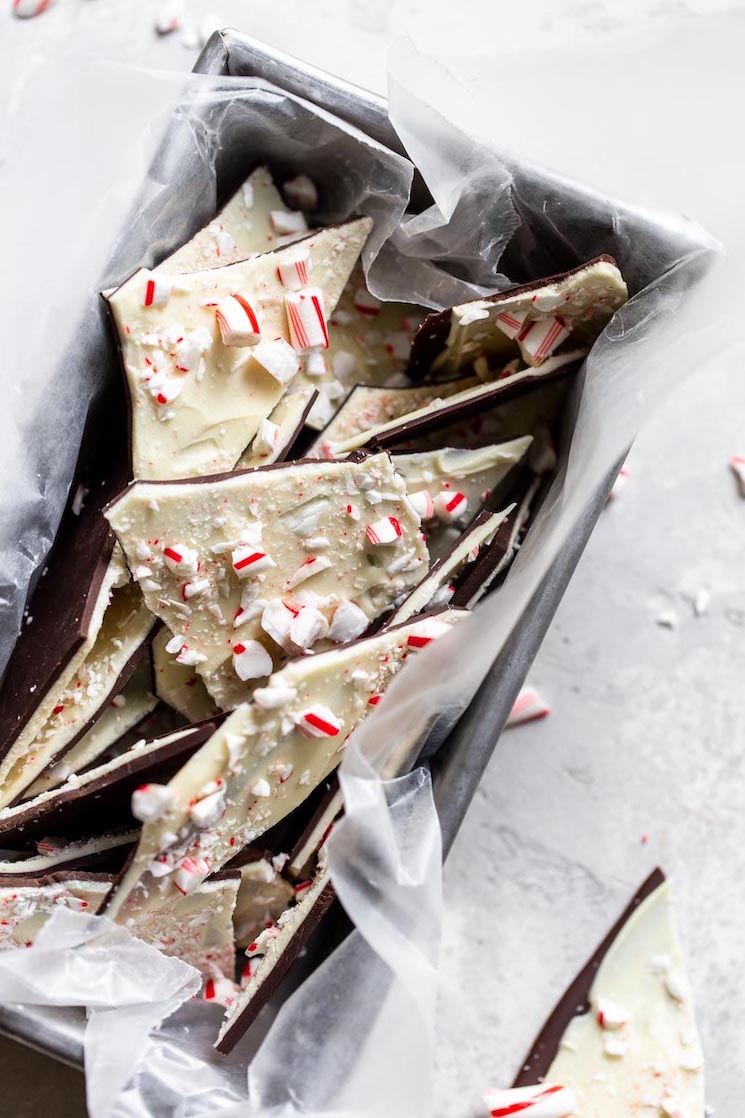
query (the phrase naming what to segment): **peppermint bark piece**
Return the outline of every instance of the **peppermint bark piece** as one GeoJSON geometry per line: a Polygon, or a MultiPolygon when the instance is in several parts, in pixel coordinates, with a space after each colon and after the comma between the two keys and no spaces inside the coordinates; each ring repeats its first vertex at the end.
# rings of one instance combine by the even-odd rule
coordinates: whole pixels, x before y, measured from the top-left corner
{"type": "Polygon", "coordinates": [[[51,914],[60,906],[76,911],[95,913],[111,884],[111,877],[82,873],[61,873],[36,879],[32,877],[10,880],[0,878],[0,950],[31,946],[51,914]]]}
{"type": "Polygon", "coordinates": [[[378,448],[399,446],[422,438],[461,422],[480,415],[484,410],[513,402],[525,394],[567,376],[578,368],[587,351],[583,349],[573,349],[556,355],[543,362],[539,368],[518,368],[497,380],[479,384],[443,397],[443,393],[437,398],[413,411],[333,444],[333,453],[343,455],[366,446],[378,448]]]}
{"type": "Polygon", "coordinates": [[[130,400],[133,476],[141,478],[175,478],[214,474],[232,468],[296,375],[300,365],[299,353],[328,346],[327,317],[335,306],[373,223],[366,217],[316,232],[291,247],[219,268],[174,277],[141,269],[107,298],[118,338],[130,400]],[[287,286],[286,271],[302,260],[303,283],[298,290],[287,286]]]}
{"type": "Polygon", "coordinates": [[[428,317],[414,338],[408,373],[414,379],[430,375],[452,375],[483,359],[491,366],[498,367],[516,357],[531,367],[538,367],[553,355],[570,350],[589,349],[615,313],[628,299],[628,290],[615,261],[609,256],[601,256],[574,270],[455,307],[428,317]]]}
{"type": "Polygon", "coordinates": [[[573,1104],[563,1111],[567,1116],[601,1114],[609,1118],[625,1118],[635,1112],[671,1117],[678,1115],[704,1118],[703,1058],[669,887],[660,870],[656,870],[640,889],[623,915],[559,1002],[534,1045],[514,1085],[524,1089],[539,1082],[542,1089],[560,1086],[573,1097],[573,1104]]]}
{"type": "Polygon", "coordinates": [[[261,1008],[266,1004],[332,904],[335,894],[322,850],[313,880],[296,889],[296,903],[286,909],[279,917],[276,925],[263,931],[247,949],[249,959],[247,980],[241,993],[229,1005],[215,1045],[216,1049],[224,1054],[229,1053],[254,1021],[261,1008]]]}
{"type": "Polygon", "coordinates": [[[91,727],[61,758],[46,769],[26,790],[23,795],[24,799],[32,798],[42,792],[60,786],[72,773],[79,773],[91,766],[117,741],[154,710],[158,700],[152,692],[152,674],[147,648],[140,645],[139,664],[132,676],[119,693],[111,700],[91,727]]]}
{"type": "Polygon", "coordinates": [[[410,655],[449,631],[450,626],[467,614],[447,611],[339,648],[291,662],[271,678],[267,687],[256,690],[253,703],[240,706],[162,790],[155,791],[138,847],[126,872],[107,903],[107,913],[120,922],[169,903],[175,894],[190,892],[243,848],[253,842],[297,807],[338,764],[347,738],[355,726],[373,710],[385,688],[410,655]]]}
{"type": "Polygon", "coordinates": [[[493,491],[525,456],[533,441],[530,435],[504,443],[472,449],[446,447],[436,451],[392,455],[395,468],[405,478],[408,496],[422,520],[431,557],[438,559],[456,541],[462,529],[488,501],[493,491]]]}
{"type": "Polygon", "coordinates": [[[96,868],[107,870],[120,869],[127,853],[137,841],[138,830],[128,830],[97,836],[87,839],[71,841],[49,838],[42,839],[37,844],[38,853],[18,857],[13,860],[0,861],[0,879],[15,879],[48,876],[62,871],[66,872],[96,868]]]}
{"type": "Polygon", "coordinates": [[[227,265],[246,258],[254,254],[272,251],[281,245],[282,235],[277,229],[271,214],[280,215],[288,212],[267,168],[260,167],[253,172],[207,226],[197,232],[188,242],[165,259],[154,271],[171,275],[195,272],[227,265]]]}
{"type": "Polygon", "coordinates": [[[138,743],[125,753],[90,769],[84,774],[71,776],[62,786],[40,794],[33,799],[0,810],[0,848],[27,849],[38,839],[50,834],[79,837],[82,829],[94,834],[115,826],[132,827],[131,799],[133,791],[144,782],[168,780],[189,755],[201,746],[211,735],[215,727],[214,721],[184,728],[151,740],[138,743]]]}
{"type": "Polygon", "coordinates": [[[428,555],[416,513],[406,500],[405,485],[385,453],[357,461],[305,461],[192,482],[135,483],[106,511],[150,609],[164,621],[174,638],[166,647],[181,663],[195,667],[218,706],[227,710],[249,697],[257,679],[266,678],[288,654],[299,655],[325,640],[353,639],[418,580],[428,555]]]}
{"type": "Polygon", "coordinates": [[[335,773],[329,780],[329,786],[290,853],[285,872],[294,881],[307,879],[310,866],[328,837],[335,822],[343,812],[344,800],[335,773]]]}
{"type": "Polygon", "coordinates": [[[153,619],[136,585],[130,582],[107,593],[105,581],[99,604],[101,620],[95,639],[87,642],[70,664],[73,673],[65,672],[19,736],[11,743],[0,761],[0,807],[14,802],[50,764],[54,763],[87,732],[130,676],[142,654],[142,646],[153,626],[153,619]]]}
{"type": "Polygon", "coordinates": [[[267,419],[263,420],[250,446],[244,452],[236,465],[237,469],[253,468],[284,461],[303,430],[317,393],[315,387],[294,387],[283,397],[267,419]]]}
{"type": "Polygon", "coordinates": [[[541,483],[540,478],[535,478],[527,485],[518,501],[509,510],[492,541],[481,547],[473,563],[458,582],[451,600],[453,606],[471,609],[486,594],[499,576],[508,568],[516,553],[531,516],[532,508],[541,483]]]}
{"type": "Polygon", "coordinates": [[[437,403],[450,396],[476,386],[480,383],[477,378],[462,378],[448,383],[405,387],[377,387],[366,384],[357,385],[340,406],[335,414],[308,449],[309,455],[320,454],[330,458],[335,456],[338,445],[420,409],[437,403]]]}
{"type": "Polygon", "coordinates": [[[429,608],[446,604],[453,600],[456,590],[452,583],[468,564],[476,561],[482,547],[492,541],[513,510],[514,505],[499,513],[482,512],[444,555],[435,563],[426,577],[406,597],[396,609],[387,624],[394,625],[401,624],[429,608]]]}

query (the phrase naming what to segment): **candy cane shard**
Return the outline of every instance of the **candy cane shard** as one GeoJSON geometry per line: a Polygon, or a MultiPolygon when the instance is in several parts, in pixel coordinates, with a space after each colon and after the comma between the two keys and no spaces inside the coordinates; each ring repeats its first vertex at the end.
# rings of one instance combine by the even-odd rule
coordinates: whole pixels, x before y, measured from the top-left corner
{"type": "Polygon", "coordinates": [[[745,455],[738,455],[731,456],[729,462],[730,468],[736,479],[740,496],[745,498],[745,455]]]}
{"type": "Polygon", "coordinates": [[[218,709],[205,687],[194,666],[177,662],[177,658],[167,651],[167,646],[172,638],[169,630],[163,629],[153,638],[152,647],[153,673],[155,689],[159,698],[179,713],[191,724],[213,717],[218,709]]]}
{"type": "Polygon", "coordinates": [[[615,261],[609,256],[601,256],[574,270],[428,316],[414,339],[408,373],[415,379],[431,373],[455,374],[482,358],[496,368],[515,357],[531,367],[537,367],[565,348],[588,350],[613,315],[628,300],[628,290],[615,261]]]}
{"type": "Polygon", "coordinates": [[[272,926],[294,897],[294,886],[277,872],[268,856],[260,856],[237,866],[240,877],[240,883],[233,917],[236,948],[246,948],[265,927],[272,926]]]}
{"type": "Polygon", "coordinates": [[[166,905],[180,889],[186,893],[290,813],[337,766],[351,730],[374,709],[368,699],[382,692],[410,655],[432,639],[446,634],[465,614],[447,611],[363,640],[290,663],[270,678],[267,686],[256,691],[252,702],[238,707],[169,783],[170,803],[158,818],[144,823],[139,845],[127,870],[107,903],[107,913],[120,922],[141,911],[166,905]],[[215,808],[206,819],[199,809],[202,799],[212,796],[215,808]]]}
{"type": "Polygon", "coordinates": [[[442,391],[447,385],[439,385],[440,395],[422,406],[404,415],[361,431],[357,434],[333,443],[333,452],[340,456],[365,446],[392,447],[418,439],[479,414],[485,410],[513,401],[526,393],[566,376],[576,368],[587,353],[587,349],[571,349],[549,358],[538,368],[519,368],[498,380],[485,383],[447,395],[442,391]]]}
{"type": "Polygon", "coordinates": [[[482,509],[494,490],[526,455],[533,441],[530,435],[507,442],[470,449],[447,447],[439,450],[392,455],[394,466],[406,481],[408,497],[421,517],[431,556],[436,559],[448,549],[457,533],[482,509]]]}
{"type": "MultiPolygon", "coordinates": [[[[167,276],[142,269],[106,297],[116,330],[130,399],[133,473],[138,478],[171,478],[198,476],[230,470],[283,395],[294,372],[285,360],[278,363],[278,351],[262,358],[262,347],[288,343],[292,337],[283,287],[276,271],[296,245],[217,268],[173,277],[173,287],[165,303],[150,299],[150,283],[165,287],[167,276]]],[[[370,219],[362,218],[310,234],[301,242],[308,255],[308,290],[320,292],[326,315],[332,312],[372,226],[370,219]]]]}
{"type": "Polygon", "coordinates": [[[152,692],[151,667],[146,647],[140,646],[141,656],[139,665],[121,691],[109,701],[108,705],[86,733],[56,762],[47,768],[23,793],[23,799],[33,798],[40,793],[59,786],[72,774],[80,772],[91,766],[119,739],[134,727],[154,709],[158,700],[152,692]]]}
{"type": "Polygon", "coordinates": [[[184,245],[173,253],[153,270],[157,273],[165,273],[170,276],[224,266],[245,259],[255,253],[265,253],[278,247],[279,234],[275,230],[271,220],[271,213],[283,210],[285,205],[266,168],[257,168],[245,181],[213,219],[184,245]]]}
{"type": "Polygon", "coordinates": [[[131,675],[142,653],[142,646],[153,626],[153,620],[137,587],[130,582],[111,591],[110,597],[102,597],[100,627],[91,646],[84,645],[80,654],[71,661],[72,674],[64,673],[38,710],[0,760],[0,807],[10,804],[20,796],[48,766],[54,763],[83,737],[131,675]]]}
{"type": "Polygon", "coordinates": [[[90,831],[132,826],[131,799],[136,788],[144,783],[168,780],[188,756],[201,746],[211,735],[215,727],[214,721],[178,730],[154,739],[137,743],[121,755],[98,765],[79,775],[73,775],[60,787],[41,793],[31,800],[0,810],[0,847],[11,849],[27,849],[35,840],[51,834],[72,836],[79,835],[81,819],[90,831]]]}
{"type": "Polygon", "coordinates": [[[398,605],[387,624],[394,625],[400,624],[431,607],[449,604],[455,592],[455,587],[451,584],[468,564],[476,561],[480,549],[493,539],[514,508],[510,506],[500,513],[482,512],[452,546],[433,566],[425,578],[398,605]]]}
{"type": "MultiPolygon", "coordinates": [[[[561,1085],[577,1099],[571,1114],[624,1118],[633,1113],[704,1116],[703,1057],[668,884],[657,869],[642,886],[615,926],[560,1000],[534,1044],[514,1085],[522,1089],[535,1085],[561,1085]]],[[[533,1108],[529,1114],[544,1113],[533,1108]]]]}
{"type": "Polygon", "coordinates": [[[506,726],[510,727],[545,718],[552,712],[549,705],[536,689],[532,687],[524,687],[520,691],[507,719],[506,726]]]}
{"type": "Polygon", "coordinates": [[[544,1083],[534,1086],[502,1090],[488,1090],[484,1092],[484,1101],[492,1118],[506,1118],[520,1114],[528,1118],[569,1118],[577,1113],[575,1096],[571,1090],[557,1083],[544,1083]]]}
{"type": "Polygon", "coordinates": [[[332,417],[309,447],[308,454],[334,457],[337,446],[397,419],[429,406],[469,388],[478,387],[479,381],[475,378],[463,378],[448,383],[405,387],[379,387],[363,384],[355,386],[332,417]]]}
{"type": "Polygon", "coordinates": [[[359,461],[304,461],[195,481],[133,484],[106,512],[121,541],[148,607],[165,622],[174,639],[165,647],[182,662],[193,664],[217,705],[226,710],[249,697],[256,680],[242,680],[232,658],[236,643],[260,642],[279,665],[288,655],[322,648],[340,605],[352,601],[370,621],[384,613],[396,597],[418,582],[428,558],[417,515],[407,506],[404,481],[395,471],[387,454],[378,454],[359,461]],[[172,542],[196,554],[197,576],[169,568],[164,551],[172,542]],[[372,545],[367,530],[386,517],[395,520],[401,532],[386,545],[372,545]],[[194,576],[205,585],[203,592],[185,602],[183,589],[194,576]],[[356,519],[348,515],[347,508],[356,509],[356,519]]]}
{"type": "Polygon", "coordinates": [[[230,1053],[273,993],[301,950],[306,944],[333,902],[335,895],[322,851],[314,877],[298,896],[297,902],[279,916],[276,926],[261,933],[255,942],[248,947],[249,964],[247,981],[241,993],[229,1006],[214,1047],[223,1054],[230,1053]]]}
{"type": "Polygon", "coordinates": [[[281,399],[268,418],[262,422],[251,444],[241,456],[236,465],[236,469],[245,469],[268,465],[285,460],[302,431],[317,395],[316,389],[310,385],[289,392],[281,399]]]}
{"type": "Polygon", "coordinates": [[[137,841],[138,830],[126,830],[84,839],[69,841],[62,839],[42,839],[35,845],[38,853],[19,856],[12,860],[0,861],[0,879],[14,879],[24,877],[40,877],[56,873],[94,869],[120,869],[127,853],[137,841]]]}

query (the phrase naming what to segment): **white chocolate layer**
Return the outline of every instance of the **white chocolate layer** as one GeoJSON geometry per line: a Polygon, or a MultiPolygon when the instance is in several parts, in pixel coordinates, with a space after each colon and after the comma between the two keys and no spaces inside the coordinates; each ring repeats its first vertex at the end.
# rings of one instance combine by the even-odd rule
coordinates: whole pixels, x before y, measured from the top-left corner
{"type": "Polygon", "coordinates": [[[235,947],[244,948],[253,941],[258,933],[277,919],[290,903],[294,895],[294,887],[278,873],[267,859],[263,858],[239,867],[241,881],[234,913],[235,947]]]}
{"type": "Polygon", "coordinates": [[[102,877],[101,881],[75,880],[49,884],[0,887],[0,950],[32,945],[44,924],[58,906],[62,906],[73,910],[94,914],[110,887],[111,881],[102,877]]]}
{"type": "Polygon", "coordinates": [[[405,485],[385,453],[357,462],[302,462],[265,470],[237,473],[218,481],[171,484],[136,483],[107,512],[150,609],[163,620],[172,634],[182,638],[188,648],[175,654],[193,663],[218,706],[228,709],[249,697],[256,680],[242,681],[231,663],[235,644],[258,640],[278,665],[289,651],[299,655],[303,649],[277,643],[277,628],[269,623],[264,607],[276,605],[285,621],[296,620],[292,611],[316,609],[329,622],[340,601],[353,601],[371,620],[383,613],[400,594],[417,583],[429,557],[417,518],[405,499],[405,485]],[[177,546],[195,552],[198,569],[187,575],[172,570],[163,549],[177,546]],[[371,544],[367,531],[384,518],[393,518],[401,535],[389,545],[371,544]],[[264,553],[255,575],[249,567],[235,571],[234,564],[264,553]],[[185,599],[187,584],[196,580],[207,585],[197,596],[185,599]],[[320,557],[319,571],[307,563],[320,557]]]}
{"type": "Polygon", "coordinates": [[[383,693],[410,653],[466,615],[452,610],[325,653],[291,662],[270,678],[268,686],[257,693],[253,703],[239,706],[170,781],[171,802],[154,821],[144,823],[137,851],[109,904],[108,914],[122,923],[148,909],[167,905],[178,891],[190,891],[299,805],[338,764],[350,731],[375,708],[370,701],[383,693]],[[209,813],[193,810],[200,800],[213,796],[209,813]]]}
{"type": "Polygon", "coordinates": [[[563,1084],[574,1091],[577,1101],[576,1118],[599,1115],[605,1118],[627,1118],[631,1115],[704,1118],[703,1056],[696,1028],[692,998],[673,915],[669,884],[660,885],[631,916],[603,959],[590,991],[591,1012],[574,1019],[564,1034],[559,1051],[546,1076],[546,1082],[563,1084]],[[605,1028],[600,1025],[597,1013],[610,1005],[614,1012],[605,1028]],[[616,1024],[616,1017],[627,1017],[626,1023],[616,1024]]]}
{"type": "Polygon", "coordinates": [[[171,638],[171,633],[166,629],[162,629],[153,640],[152,647],[153,669],[156,692],[159,698],[170,706],[191,723],[200,722],[215,715],[218,709],[206,689],[203,681],[192,666],[178,663],[175,657],[166,651],[166,646],[171,638]]]}
{"type": "Polygon", "coordinates": [[[251,444],[244,452],[236,465],[236,469],[245,469],[269,465],[281,459],[287,449],[296,439],[303,427],[303,418],[317,390],[311,385],[295,389],[284,396],[271,413],[268,420],[277,427],[275,444],[270,449],[265,439],[261,439],[262,431],[261,427],[251,444]]]}
{"type": "MultiPolygon", "coordinates": [[[[172,291],[163,305],[144,305],[154,274],[141,269],[109,296],[109,305],[117,329],[131,403],[133,473],[139,478],[169,478],[197,476],[231,470],[259,427],[280,400],[288,385],[269,373],[252,352],[253,346],[225,346],[217,323],[215,306],[234,293],[251,302],[258,320],[262,339],[290,338],[283,287],[276,270],[294,246],[223,267],[174,277],[172,291]]],[[[359,219],[309,235],[302,243],[308,256],[308,286],[321,290],[327,315],[333,310],[373,223],[368,219],[359,219]]],[[[172,281],[162,273],[154,279],[165,287],[172,281]]]]}
{"type": "Polygon", "coordinates": [[[38,855],[20,856],[12,861],[0,861],[0,876],[8,875],[41,876],[65,869],[67,864],[82,858],[115,849],[119,847],[133,844],[137,840],[138,831],[133,830],[104,835],[73,842],[45,840],[37,844],[38,855]]]}

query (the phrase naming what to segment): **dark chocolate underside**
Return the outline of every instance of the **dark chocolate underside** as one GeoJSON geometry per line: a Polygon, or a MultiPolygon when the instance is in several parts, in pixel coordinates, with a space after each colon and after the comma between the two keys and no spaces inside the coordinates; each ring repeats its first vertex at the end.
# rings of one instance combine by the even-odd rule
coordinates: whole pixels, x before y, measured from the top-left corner
{"type": "Polygon", "coordinates": [[[614,942],[627,922],[642,902],[665,881],[664,873],[657,867],[642,884],[623,913],[593,954],[590,959],[561,997],[535,1040],[513,1084],[518,1087],[533,1085],[544,1079],[557,1053],[563,1035],[573,1019],[589,1011],[589,993],[600,965],[614,942]]]}
{"type": "Polygon", "coordinates": [[[29,623],[23,626],[6,670],[0,690],[0,757],[5,755],[60,673],[87,637],[92,614],[114,545],[114,536],[100,512],[125,485],[128,479],[128,460],[124,397],[121,385],[117,381],[106,389],[89,413],[70,497],[46,565],[46,574],[39,578],[28,607],[29,623]],[[88,491],[78,516],[73,513],[72,504],[76,493],[82,484],[88,491]]]}
{"type": "MultiPolygon", "coordinates": [[[[445,347],[449,335],[452,316],[452,308],[431,314],[426,318],[413,338],[409,363],[405,373],[414,381],[426,379],[433,363],[445,347]]],[[[592,265],[603,262],[617,266],[614,258],[605,253],[572,269],[488,296],[481,301],[493,304],[517,297],[524,293],[538,289],[560,282],[592,265]]]]}
{"type": "Polygon", "coordinates": [[[217,723],[213,720],[195,726],[176,740],[150,752],[136,751],[125,755],[117,768],[92,780],[86,785],[70,788],[66,785],[41,805],[30,801],[25,809],[8,818],[0,818],[0,845],[10,849],[26,849],[33,846],[35,839],[51,834],[80,839],[82,830],[87,835],[99,834],[120,826],[136,826],[130,808],[132,792],[144,781],[166,783],[184,763],[215,731],[217,723]]]}
{"type": "Polygon", "coordinates": [[[335,891],[329,882],[321,892],[292,937],[265,980],[260,983],[256,992],[242,1012],[235,1015],[226,1031],[215,1047],[221,1054],[229,1054],[245,1033],[256,1018],[258,1014],[274,994],[303,947],[308,943],[335,899],[335,891]]]}

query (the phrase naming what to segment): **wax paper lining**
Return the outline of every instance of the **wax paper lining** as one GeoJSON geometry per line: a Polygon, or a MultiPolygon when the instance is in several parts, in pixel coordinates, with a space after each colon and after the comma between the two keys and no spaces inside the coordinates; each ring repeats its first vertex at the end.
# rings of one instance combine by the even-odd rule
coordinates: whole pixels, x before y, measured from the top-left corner
{"type": "MultiPolygon", "coordinates": [[[[88,220],[86,242],[96,247],[77,267],[78,276],[102,274],[101,244],[112,245],[127,214],[105,282],[115,282],[135,266],[159,258],[211,216],[216,200],[256,164],[268,160],[279,172],[306,170],[320,180],[325,220],[362,210],[376,216],[376,234],[364,257],[371,286],[381,296],[415,298],[437,308],[503,285],[515,274],[505,266],[512,259],[537,276],[606,251],[616,255],[635,295],[595,345],[583,371],[571,444],[547,501],[502,591],[442,643],[429,649],[396,681],[384,704],[353,736],[341,770],[347,816],[330,841],[330,865],[337,892],[357,929],[288,1000],[276,1016],[265,1014],[231,1058],[216,1057],[210,1049],[219,1016],[213,1007],[190,1001],[152,1033],[142,1060],[142,1025],[168,1013],[181,995],[169,985],[173,963],[149,959],[157,1008],[131,1015],[129,1005],[108,1009],[104,1027],[85,1043],[92,1118],[270,1114],[431,1115],[434,1020],[441,907],[439,836],[428,777],[422,771],[382,784],[378,774],[394,771],[435,716],[463,709],[612,466],[627,449],[645,415],[688,373],[703,368],[726,340],[722,269],[704,279],[718,249],[705,232],[684,218],[643,213],[556,180],[550,192],[528,165],[481,147],[447,123],[442,103],[448,85],[439,69],[404,46],[392,63],[392,118],[436,201],[431,212],[402,219],[412,169],[408,162],[259,81],[200,80],[185,94],[172,77],[102,68],[97,88],[103,113],[136,82],[132,120],[148,122],[143,143],[135,123],[100,152],[112,193],[97,184],[106,202],[88,220]],[[168,138],[133,209],[132,197],[177,91],[181,97],[168,138]],[[114,1099],[110,1083],[122,1082],[131,1070],[127,1088],[114,1099]],[[110,1052],[118,1052],[117,1078],[110,1077],[110,1052]],[[122,1065],[122,1051],[131,1052],[130,1069],[122,1065]]],[[[47,332],[27,369],[30,400],[14,431],[22,513],[8,500],[5,585],[16,588],[16,614],[28,575],[50,539],[69,480],[87,400],[102,375],[113,375],[112,353],[89,290],[66,293],[66,312],[87,306],[86,327],[74,342],[89,359],[54,365],[60,334],[47,332]],[[65,404],[66,425],[51,464],[48,452],[54,410],[65,404]],[[46,435],[32,453],[26,445],[30,424],[46,435]],[[10,540],[23,539],[21,562],[10,540]]],[[[43,942],[19,954],[39,964],[48,1005],[93,1004],[90,970],[42,964],[43,942]]],[[[0,974],[0,1000],[19,1001],[12,955],[0,974]]],[[[123,973],[113,1002],[142,1004],[142,990],[123,973]]],[[[131,947],[122,933],[105,947],[111,965],[131,947]]],[[[72,108],[88,89],[83,75],[66,93],[72,108]]],[[[111,935],[105,921],[96,921],[96,935],[111,935]]],[[[85,951],[72,945],[68,960],[85,951]]]]}

